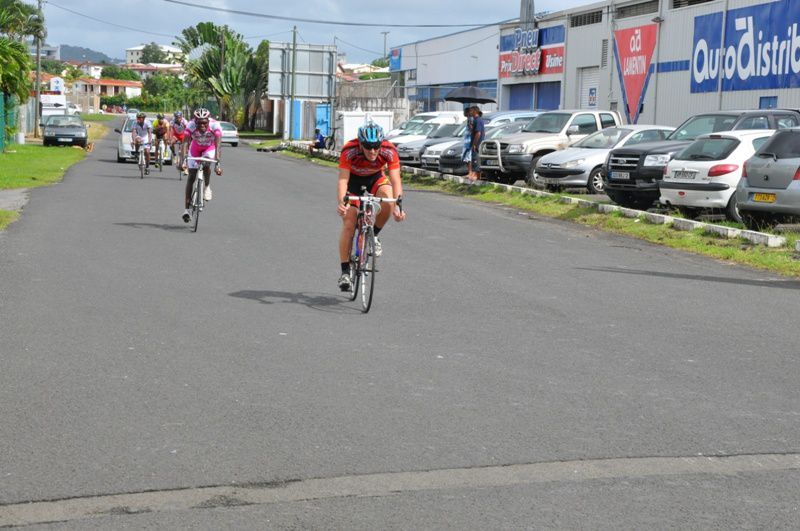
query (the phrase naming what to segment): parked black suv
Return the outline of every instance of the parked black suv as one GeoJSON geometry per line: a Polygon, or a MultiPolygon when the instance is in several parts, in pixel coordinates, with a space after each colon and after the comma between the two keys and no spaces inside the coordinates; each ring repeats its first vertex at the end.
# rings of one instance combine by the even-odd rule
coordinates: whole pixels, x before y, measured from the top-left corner
{"type": "Polygon", "coordinates": [[[677,128],[663,141],[619,148],[611,151],[607,160],[604,175],[605,192],[612,201],[626,207],[640,209],[648,209],[659,197],[659,183],[662,178],[664,169],[671,158],[690,144],[700,135],[721,131],[752,129],[781,129],[800,126],[800,111],[784,109],[763,109],[765,110],[725,111],[718,111],[696,115],[687,120],[677,128]]]}

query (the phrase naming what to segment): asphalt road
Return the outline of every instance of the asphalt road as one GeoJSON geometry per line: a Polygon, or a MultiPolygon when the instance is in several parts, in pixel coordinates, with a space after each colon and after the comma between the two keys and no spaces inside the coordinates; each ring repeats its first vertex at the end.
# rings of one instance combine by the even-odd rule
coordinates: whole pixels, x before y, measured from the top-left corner
{"type": "Polygon", "coordinates": [[[243,147],[223,149],[225,175],[213,178],[214,197],[194,235],[180,219],[183,187],[172,167],[141,180],[134,164],[116,164],[113,133],[56,186],[33,190],[21,219],[0,235],[0,525],[31,524],[33,529],[186,528],[486,529],[491,528],[796,528],[800,511],[799,282],[508,209],[429,192],[406,192],[407,221],[387,227],[373,307],[367,316],[337,291],[335,169],[243,147]]]}

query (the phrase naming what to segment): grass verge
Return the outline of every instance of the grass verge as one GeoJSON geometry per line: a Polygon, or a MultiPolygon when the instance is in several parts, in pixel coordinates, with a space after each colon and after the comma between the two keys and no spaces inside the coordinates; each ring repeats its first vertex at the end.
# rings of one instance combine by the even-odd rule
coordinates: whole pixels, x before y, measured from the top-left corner
{"type": "Polygon", "coordinates": [[[4,230],[8,225],[17,220],[19,216],[18,212],[5,210],[0,210],[0,231],[4,230]]]}
{"type": "Polygon", "coordinates": [[[123,116],[119,114],[81,114],[80,117],[85,122],[105,122],[112,121],[118,117],[123,116]]]}
{"type": "Polygon", "coordinates": [[[283,155],[294,158],[298,159],[302,159],[315,164],[326,166],[334,168],[338,167],[338,161],[335,161],[323,159],[316,156],[312,156],[306,153],[304,153],[287,149],[280,152],[283,155]]]}
{"type": "Polygon", "coordinates": [[[0,153],[0,189],[29,188],[48,185],[60,181],[67,169],[73,164],[85,158],[86,153],[83,149],[67,147],[46,147],[35,145],[15,145],[4,153],[0,153]]]}
{"type": "Polygon", "coordinates": [[[644,221],[626,218],[617,213],[608,215],[599,213],[595,209],[560,203],[557,197],[537,197],[509,191],[489,185],[465,185],[429,177],[421,177],[404,174],[403,179],[407,189],[425,189],[463,196],[489,203],[506,205],[524,211],[544,216],[578,223],[613,233],[637,238],[653,243],[706,256],[731,263],[735,263],[794,277],[800,277],[800,258],[794,250],[798,234],[786,234],[788,246],[784,248],[769,248],[752,244],[744,240],[713,237],[700,230],[690,232],[675,230],[670,226],[650,224],[644,221]]]}
{"type": "MultiPolygon", "coordinates": [[[[265,140],[261,142],[250,144],[251,147],[256,148],[262,148],[273,147],[278,145],[282,143],[283,141],[281,137],[276,136],[276,137],[265,140]]],[[[243,137],[240,132],[240,137],[246,138],[248,137],[243,137]]]]}

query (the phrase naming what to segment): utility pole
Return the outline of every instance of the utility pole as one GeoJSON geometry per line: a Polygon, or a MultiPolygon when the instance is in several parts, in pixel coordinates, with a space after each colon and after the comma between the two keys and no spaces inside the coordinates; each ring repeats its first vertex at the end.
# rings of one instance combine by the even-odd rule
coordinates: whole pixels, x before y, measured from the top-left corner
{"type": "MultiPolygon", "coordinates": [[[[224,71],[225,49],[225,37],[227,26],[223,26],[221,33],[220,62],[220,80],[222,80],[224,71]]],[[[223,111],[222,104],[222,100],[218,97],[218,103],[220,115],[220,118],[224,120],[228,117],[223,111]]]]}
{"type": "Polygon", "coordinates": [[[292,30],[293,34],[291,67],[291,78],[290,101],[290,111],[287,113],[290,119],[289,126],[289,141],[293,140],[294,126],[294,114],[295,92],[296,64],[296,49],[297,29],[295,25],[292,30]]]}
{"type": "MultiPolygon", "coordinates": [[[[36,99],[34,107],[34,137],[39,139],[40,106],[41,64],[41,32],[38,32],[36,39],[36,58],[35,99],[36,99]]],[[[37,15],[41,20],[40,21],[43,25],[42,12],[42,0],[38,0],[38,11],[37,15]]]]}
{"type": "Polygon", "coordinates": [[[383,58],[387,58],[387,35],[391,32],[387,31],[382,31],[381,33],[383,34],[384,38],[383,54],[383,58]]]}

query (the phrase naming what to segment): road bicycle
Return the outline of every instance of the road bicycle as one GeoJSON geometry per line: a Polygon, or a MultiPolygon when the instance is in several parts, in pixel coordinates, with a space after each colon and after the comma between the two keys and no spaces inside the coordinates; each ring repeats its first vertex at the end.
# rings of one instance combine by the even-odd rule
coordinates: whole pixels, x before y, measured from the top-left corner
{"type": "Polygon", "coordinates": [[[140,172],[140,178],[143,179],[147,165],[145,153],[145,149],[142,149],[143,143],[138,145],[134,144],[134,149],[137,153],[137,161],[140,172]]]}
{"type": "Polygon", "coordinates": [[[163,161],[164,163],[163,151],[165,144],[164,139],[157,138],[155,142],[155,164],[159,169],[160,172],[163,172],[163,161]]]}
{"type": "Polygon", "coordinates": [[[183,170],[183,162],[182,141],[175,141],[173,144],[174,151],[173,152],[173,160],[172,164],[176,167],[179,177],[179,181],[182,180],[183,170]]]}
{"type": "Polygon", "coordinates": [[[375,196],[366,192],[366,187],[362,187],[361,196],[347,195],[343,198],[344,203],[358,200],[359,204],[350,257],[350,276],[351,286],[350,300],[356,300],[360,291],[362,310],[366,314],[370,309],[373,297],[375,278],[377,272],[375,251],[376,243],[374,228],[375,219],[381,208],[381,203],[397,203],[402,212],[402,202],[394,198],[384,198],[375,196]]]}
{"type": "Polygon", "coordinates": [[[192,161],[199,162],[200,166],[197,171],[196,177],[190,203],[190,226],[193,232],[197,232],[200,214],[203,211],[205,203],[204,197],[205,181],[205,172],[210,170],[210,166],[213,162],[219,168],[219,160],[205,157],[194,157],[188,156],[186,161],[192,161]]]}

